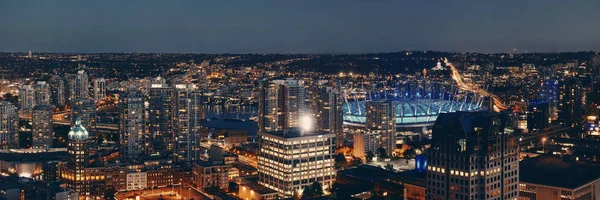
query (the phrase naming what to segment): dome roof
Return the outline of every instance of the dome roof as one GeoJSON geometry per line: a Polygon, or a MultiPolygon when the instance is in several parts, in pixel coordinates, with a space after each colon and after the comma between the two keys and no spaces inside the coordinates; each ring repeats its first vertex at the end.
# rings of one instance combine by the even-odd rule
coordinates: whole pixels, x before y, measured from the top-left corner
{"type": "Polygon", "coordinates": [[[81,120],[78,118],[77,118],[74,126],[71,127],[69,132],[68,134],[69,140],[87,140],[89,136],[89,134],[87,130],[81,124],[81,120]]]}

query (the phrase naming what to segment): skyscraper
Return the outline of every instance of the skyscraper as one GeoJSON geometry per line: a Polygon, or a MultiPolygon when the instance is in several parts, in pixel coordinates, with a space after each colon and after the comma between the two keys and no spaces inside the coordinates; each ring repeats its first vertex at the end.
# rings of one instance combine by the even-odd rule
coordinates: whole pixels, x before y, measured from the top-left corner
{"type": "Polygon", "coordinates": [[[553,79],[548,79],[550,80],[545,80],[540,88],[541,91],[540,94],[541,99],[545,100],[549,105],[548,106],[548,114],[549,116],[553,121],[558,119],[558,86],[559,82],[557,80],[553,79]]]}
{"type": "Polygon", "coordinates": [[[68,133],[68,144],[67,148],[68,156],[67,164],[62,166],[61,171],[61,179],[65,181],[67,188],[80,193],[78,194],[84,199],[101,199],[103,194],[106,189],[105,184],[105,174],[102,168],[89,168],[85,166],[88,160],[88,156],[90,155],[88,141],[89,137],[89,133],[78,118],[77,118],[68,133]]]}
{"type": "Polygon", "coordinates": [[[44,81],[38,81],[34,86],[34,93],[35,105],[50,105],[50,96],[51,98],[50,88],[49,84],[48,84],[44,81]]]}
{"type": "Polygon", "coordinates": [[[280,131],[290,127],[299,127],[301,115],[304,110],[304,81],[289,78],[282,80],[273,80],[269,82],[261,82],[259,87],[259,108],[258,112],[259,130],[262,131],[280,131]]]}
{"type": "Polygon", "coordinates": [[[549,103],[544,100],[534,100],[530,101],[527,107],[528,111],[527,112],[527,125],[529,133],[540,133],[546,130],[549,126],[549,115],[548,111],[549,103]]]}
{"type": "Polygon", "coordinates": [[[79,117],[80,122],[82,126],[86,128],[86,130],[91,131],[92,134],[95,134],[96,120],[96,104],[90,99],[74,99],[71,108],[71,124],[75,126],[75,120],[79,117]]]}
{"type": "Polygon", "coordinates": [[[381,130],[381,147],[385,148],[388,155],[385,156],[391,156],[393,152],[396,148],[396,107],[397,103],[396,101],[382,100],[376,101],[367,101],[365,105],[366,109],[366,117],[365,124],[368,129],[373,130],[381,130]]]}
{"type": "Polygon", "coordinates": [[[32,110],[35,105],[35,99],[33,86],[32,88],[31,85],[22,85],[19,89],[19,93],[18,97],[19,101],[19,105],[18,106],[19,110],[32,110]]]}
{"type": "Polygon", "coordinates": [[[267,132],[259,132],[260,150],[258,161],[258,166],[259,184],[277,191],[281,197],[290,197],[294,194],[302,194],[303,188],[315,182],[320,182],[324,188],[329,188],[335,181],[334,157],[335,149],[334,134],[328,133],[313,133],[305,132],[297,128],[291,128],[283,131],[267,132]]]}
{"type": "Polygon", "coordinates": [[[144,154],[144,148],[146,145],[145,139],[146,135],[144,97],[138,89],[134,88],[128,88],[128,90],[121,98],[122,101],[119,105],[119,121],[120,143],[120,155],[123,161],[131,160],[135,160],[144,154]]]}
{"type": "Polygon", "coordinates": [[[428,152],[427,193],[427,199],[435,200],[440,199],[450,200],[455,199],[507,199],[514,200],[518,199],[519,167],[519,149],[518,142],[513,134],[514,130],[511,124],[508,113],[492,113],[484,111],[474,112],[441,113],[433,126],[432,139],[432,145],[428,152]]]}
{"type": "Polygon", "coordinates": [[[317,89],[310,101],[313,105],[311,111],[316,122],[315,131],[322,132],[332,133],[336,135],[336,142],[337,146],[343,146],[344,142],[343,123],[343,102],[340,90],[336,87],[334,87],[332,83],[328,81],[319,81],[317,84],[317,89]]]}
{"type": "Polygon", "coordinates": [[[32,147],[40,149],[52,148],[54,134],[52,120],[53,109],[48,105],[38,105],[34,107],[32,114],[32,147]]]}
{"type": "Polygon", "coordinates": [[[174,110],[175,128],[175,152],[177,160],[193,161],[198,159],[199,153],[198,155],[200,137],[197,133],[197,131],[200,126],[200,108],[201,104],[200,97],[200,93],[193,84],[178,84],[175,88],[175,104],[176,106],[174,110]]]}
{"type": "Polygon", "coordinates": [[[174,89],[165,84],[151,84],[149,91],[149,111],[148,124],[149,134],[151,139],[148,151],[150,153],[158,153],[170,151],[174,150],[174,134],[175,122],[174,118],[175,100],[174,89]]]}
{"type": "Polygon", "coordinates": [[[100,101],[106,97],[106,83],[105,79],[101,78],[96,78],[98,79],[94,79],[93,84],[93,97],[96,103],[100,101]]]}
{"type": "Polygon", "coordinates": [[[357,130],[352,133],[353,137],[353,152],[354,156],[360,158],[364,161],[366,161],[366,157],[369,152],[375,154],[380,147],[381,139],[381,134],[379,130],[371,131],[357,130]]]}
{"type": "Polygon", "coordinates": [[[75,74],[65,74],[66,85],[65,94],[65,99],[69,104],[73,102],[76,98],[76,83],[77,75],[75,74]]]}
{"type": "Polygon", "coordinates": [[[5,101],[1,101],[0,104],[0,149],[17,148],[18,146],[18,119],[17,108],[9,102],[5,101]]]}
{"type": "Polygon", "coordinates": [[[74,85],[74,90],[73,88],[74,93],[74,97],[77,98],[85,99],[89,98],[89,88],[88,77],[87,73],[83,70],[79,70],[75,76],[74,85]]]}
{"type": "Polygon", "coordinates": [[[51,104],[56,106],[60,106],[65,105],[66,101],[65,86],[64,79],[59,76],[55,75],[54,75],[50,78],[49,82],[51,95],[50,96],[51,104]]]}
{"type": "Polygon", "coordinates": [[[581,83],[577,78],[573,77],[569,77],[559,83],[558,98],[558,119],[560,124],[566,127],[573,127],[572,133],[577,134],[581,131],[581,126],[583,122],[583,89],[581,83]]]}

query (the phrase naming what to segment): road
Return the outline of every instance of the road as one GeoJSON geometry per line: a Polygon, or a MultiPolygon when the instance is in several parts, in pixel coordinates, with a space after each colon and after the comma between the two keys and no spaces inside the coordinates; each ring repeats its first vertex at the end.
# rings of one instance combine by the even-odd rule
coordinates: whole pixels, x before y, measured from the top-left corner
{"type": "Polygon", "coordinates": [[[566,132],[571,128],[569,127],[562,127],[564,128],[560,128],[552,129],[543,133],[535,135],[527,136],[522,138],[521,142],[522,146],[524,143],[525,145],[531,143],[529,142],[537,143],[541,141],[543,139],[541,138],[546,138],[562,134],[566,132]]]}

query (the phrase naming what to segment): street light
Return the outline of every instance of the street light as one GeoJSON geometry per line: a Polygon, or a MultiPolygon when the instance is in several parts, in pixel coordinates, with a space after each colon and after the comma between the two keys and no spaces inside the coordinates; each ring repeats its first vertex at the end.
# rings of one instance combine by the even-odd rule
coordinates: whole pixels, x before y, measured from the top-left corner
{"type": "Polygon", "coordinates": [[[545,154],[545,143],[547,139],[548,138],[544,137],[542,139],[542,150],[545,154]]]}

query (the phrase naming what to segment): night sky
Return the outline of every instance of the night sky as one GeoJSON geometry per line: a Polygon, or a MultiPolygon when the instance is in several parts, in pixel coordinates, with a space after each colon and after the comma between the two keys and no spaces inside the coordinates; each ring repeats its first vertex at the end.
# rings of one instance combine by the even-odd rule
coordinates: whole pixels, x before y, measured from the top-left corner
{"type": "Polygon", "coordinates": [[[197,0],[175,1],[80,1],[53,1],[43,0],[31,1],[1,0],[0,5],[0,51],[69,52],[181,52],[204,53],[347,53],[386,52],[408,50],[429,50],[475,52],[511,52],[516,48],[521,52],[547,52],[593,50],[600,50],[600,1],[530,0],[525,1],[427,0],[301,0],[297,1],[275,0],[241,0],[209,1],[197,0]]]}

